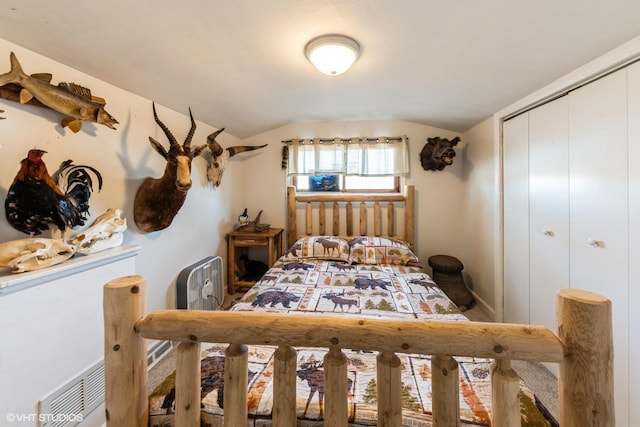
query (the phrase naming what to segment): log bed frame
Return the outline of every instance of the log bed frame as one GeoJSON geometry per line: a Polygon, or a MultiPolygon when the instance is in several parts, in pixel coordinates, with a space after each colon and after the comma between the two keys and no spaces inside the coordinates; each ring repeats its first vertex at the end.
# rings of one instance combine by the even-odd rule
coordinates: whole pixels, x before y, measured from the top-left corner
{"type": "Polygon", "coordinates": [[[289,186],[287,190],[287,236],[288,247],[292,246],[301,235],[329,235],[347,237],[370,235],[390,237],[403,240],[413,246],[415,231],[415,208],[414,185],[405,186],[403,193],[369,193],[365,194],[357,193],[297,193],[295,187],[289,186]],[[398,225],[396,204],[401,204],[404,208],[403,226],[402,233],[397,233],[398,225]],[[303,204],[305,213],[304,220],[304,227],[299,227],[297,215],[299,204],[303,204]],[[332,225],[330,233],[327,225],[327,204],[332,205],[332,225]],[[367,224],[369,221],[368,204],[373,206],[373,230],[368,230],[367,224]],[[359,215],[357,233],[354,224],[354,204],[357,204],[359,215]],[[341,220],[342,210],[346,216],[344,224],[341,220]],[[304,233],[299,233],[298,229],[304,229],[304,233]],[[386,216],[382,212],[386,208],[386,216]],[[382,227],[386,219],[386,227],[382,227]],[[317,227],[313,226],[317,221],[317,227]]]}
{"type": "MultiPolygon", "coordinates": [[[[109,281],[104,287],[105,357],[105,402],[107,426],[141,427],[149,424],[146,339],[178,341],[176,352],[175,426],[200,426],[200,350],[202,342],[229,343],[225,356],[224,426],[235,427],[247,424],[248,345],[276,345],[274,373],[273,426],[296,426],[296,347],[320,347],[329,349],[324,361],[325,377],[325,405],[324,426],[347,426],[347,361],[342,349],[349,348],[377,351],[378,426],[401,427],[402,421],[400,364],[396,353],[413,353],[431,355],[432,395],[432,426],[460,426],[458,366],[454,356],[489,358],[495,361],[492,373],[492,426],[520,426],[519,377],[511,367],[511,360],[559,362],[559,422],[563,427],[614,426],[612,321],[610,301],[598,294],[574,289],[563,289],[557,293],[557,312],[558,335],[541,326],[496,323],[354,318],[325,314],[317,316],[255,312],[160,310],[145,314],[145,279],[140,276],[126,276],[109,281]]],[[[363,200],[356,195],[298,195],[288,189],[289,243],[301,234],[324,234],[324,202],[333,202],[333,235],[341,235],[337,204],[346,201],[347,223],[352,223],[349,205],[363,200]],[[304,233],[297,233],[295,209],[302,202],[305,207],[307,224],[311,222],[311,204],[320,204],[318,233],[307,225],[304,233]]],[[[403,195],[395,194],[389,203],[388,195],[367,195],[363,201],[374,206],[374,234],[394,237],[394,213],[387,213],[388,232],[382,235],[380,205],[386,203],[392,212],[394,203],[405,203],[405,235],[413,243],[413,187],[408,187],[403,195]]],[[[347,225],[347,235],[353,235],[353,229],[347,225]]],[[[366,208],[360,203],[361,219],[366,208]]],[[[368,229],[361,221],[360,231],[368,229]]]]}

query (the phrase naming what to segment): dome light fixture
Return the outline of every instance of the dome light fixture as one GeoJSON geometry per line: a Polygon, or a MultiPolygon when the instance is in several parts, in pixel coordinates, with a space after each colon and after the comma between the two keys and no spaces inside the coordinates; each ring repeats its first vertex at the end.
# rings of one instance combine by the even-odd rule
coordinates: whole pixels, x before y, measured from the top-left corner
{"type": "Polygon", "coordinates": [[[347,36],[335,34],[328,34],[319,36],[309,41],[305,47],[305,54],[308,60],[321,72],[328,75],[338,75],[343,73],[348,70],[360,55],[360,46],[357,41],[347,36]]]}

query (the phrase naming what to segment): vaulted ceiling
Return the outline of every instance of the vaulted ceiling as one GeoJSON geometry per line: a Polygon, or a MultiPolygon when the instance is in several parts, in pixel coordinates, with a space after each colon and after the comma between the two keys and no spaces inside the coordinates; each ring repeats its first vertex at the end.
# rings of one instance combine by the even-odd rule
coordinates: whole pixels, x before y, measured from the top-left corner
{"type": "MultiPolygon", "coordinates": [[[[199,120],[243,138],[292,122],[309,121],[400,119],[462,132],[515,101],[640,34],[640,3],[636,0],[486,0],[193,0],[185,2],[170,0],[115,0],[96,2],[24,0],[3,0],[0,4],[0,37],[119,87],[182,112],[190,106],[199,120]],[[305,58],[303,48],[312,37],[327,33],[341,33],[359,40],[363,54],[350,71],[337,77],[319,73],[305,58]]],[[[0,53],[0,73],[9,70],[9,52],[0,53]]]]}

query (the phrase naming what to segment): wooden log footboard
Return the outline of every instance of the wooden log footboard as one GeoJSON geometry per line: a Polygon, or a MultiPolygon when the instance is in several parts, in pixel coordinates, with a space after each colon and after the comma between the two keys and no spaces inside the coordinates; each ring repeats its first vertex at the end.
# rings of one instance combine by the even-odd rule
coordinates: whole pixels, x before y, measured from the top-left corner
{"type": "Polygon", "coordinates": [[[610,301],[596,294],[573,289],[560,290],[557,300],[558,337],[545,327],[539,326],[475,322],[355,318],[324,314],[320,316],[254,312],[160,310],[144,315],[145,281],[142,276],[126,276],[107,283],[104,288],[106,410],[107,426],[148,426],[148,416],[146,339],[178,341],[176,364],[176,426],[200,425],[200,342],[229,343],[225,356],[224,425],[231,427],[247,424],[247,345],[272,345],[277,347],[275,354],[273,416],[275,426],[295,426],[297,422],[295,405],[296,359],[295,347],[321,347],[330,349],[324,359],[325,377],[325,396],[324,419],[326,426],[347,426],[347,385],[346,358],[341,349],[354,348],[377,351],[378,426],[402,426],[400,365],[397,353],[412,353],[432,355],[432,394],[439,397],[433,399],[433,426],[460,426],[456,356],[481,357],[495,360],[492,376],[492,426],[520,426],[518,377],[510,366],[511,360],[555,362],[560,364],[559,386],[560,422],[562,426],[613,426],[613,357],[610,301]]]}

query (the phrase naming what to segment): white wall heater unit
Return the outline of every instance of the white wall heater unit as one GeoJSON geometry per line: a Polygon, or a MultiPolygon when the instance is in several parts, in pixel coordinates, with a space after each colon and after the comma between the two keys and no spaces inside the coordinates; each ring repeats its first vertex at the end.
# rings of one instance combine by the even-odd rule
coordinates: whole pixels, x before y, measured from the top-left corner
{"type": "Polygon", "coordinates": [[[176,308],[181,309],[216,310],[222,306],[224,298],[223,267],[222,258],[218,256],[214,257],[209,256],[185,268],[179,273],[176,284],[176,308]]]}

